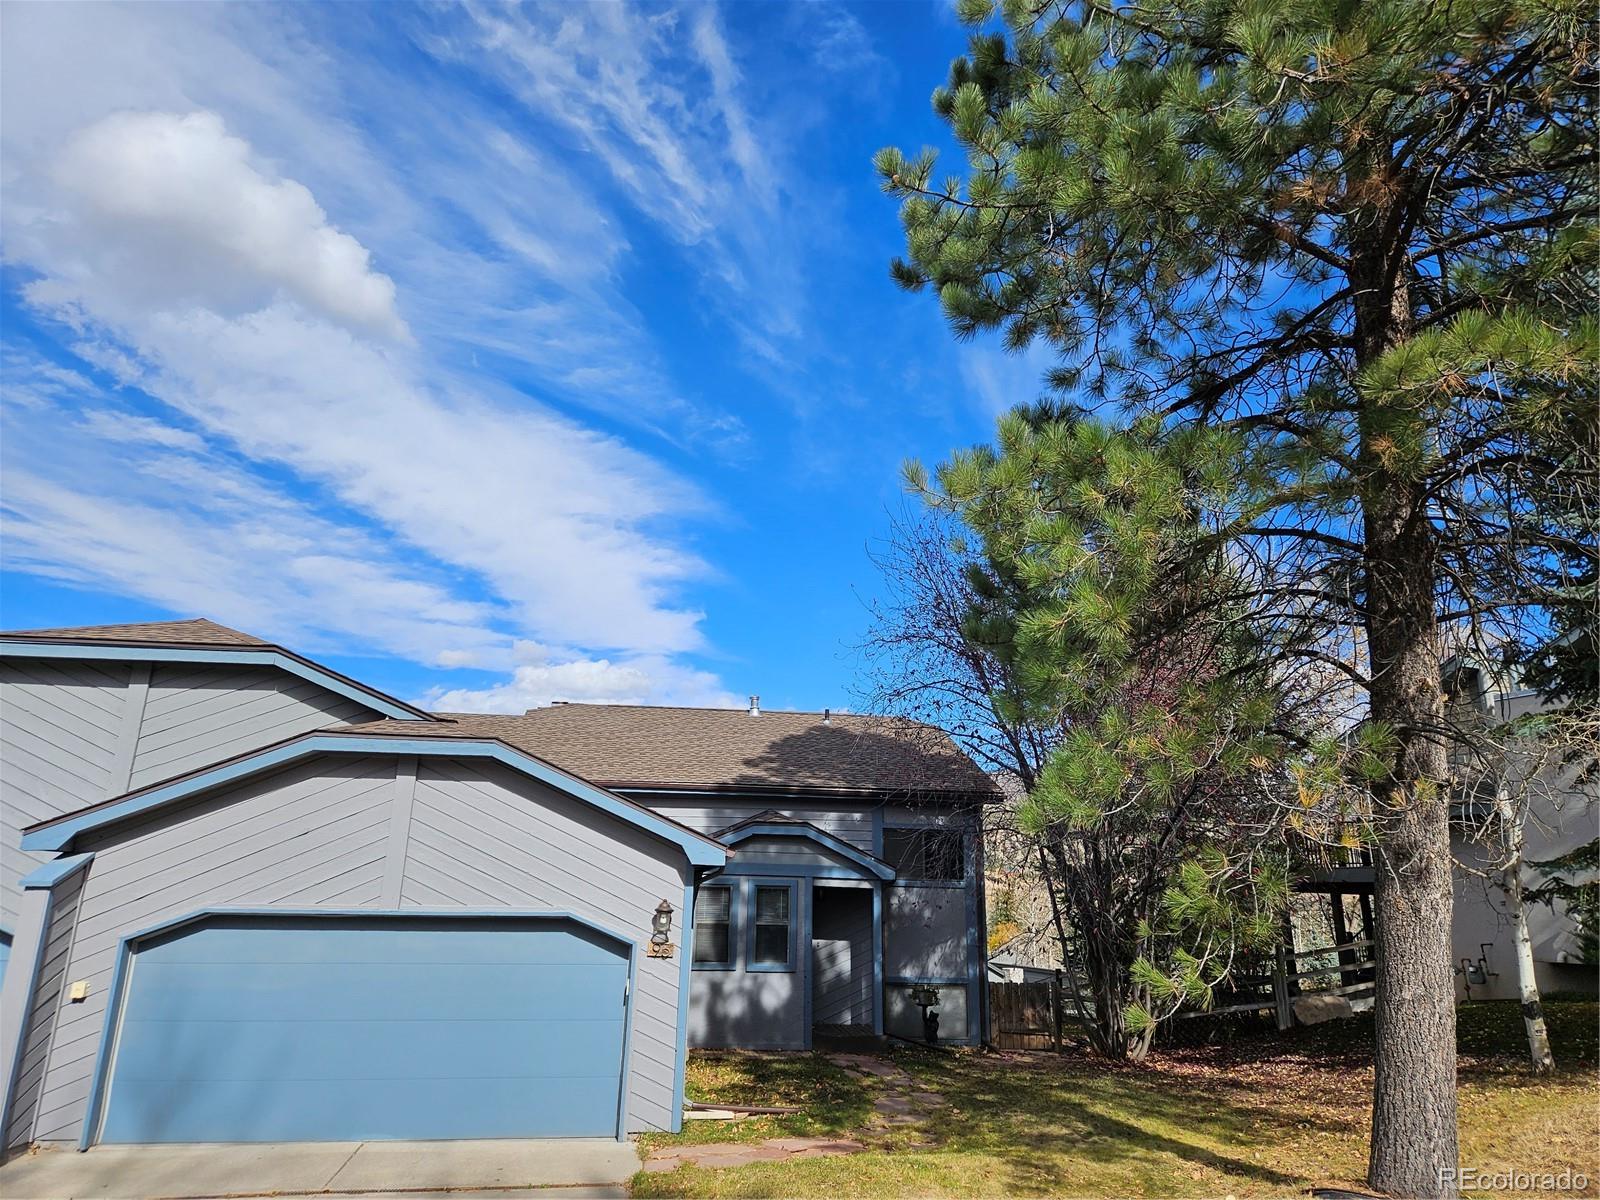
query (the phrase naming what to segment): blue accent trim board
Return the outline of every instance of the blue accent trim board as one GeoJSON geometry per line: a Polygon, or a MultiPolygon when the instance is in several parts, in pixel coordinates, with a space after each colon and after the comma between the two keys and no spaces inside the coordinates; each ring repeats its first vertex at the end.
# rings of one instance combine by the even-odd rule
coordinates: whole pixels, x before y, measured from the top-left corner
{"type": "Polygon", "coordinates": [[[822,879],[867,883],[873,881],[873,875],[843,867],[828,867],[805,864],[776,863],[768,859],[741,859],[733,858],[721,874],[729,877],[750,876],[770,876],[780,871],[784,877],[822,879]]]}
{"type": "MultiPolygon", "coordinates": [[[[274,921],[457,921],[499,922],[556,921],[574,924],[619,945],[627,960],[628,997],[624,1017],[620,1087],[616,1110],[616,1138],[626,1138],[626,1104],[630,1089],[631,1040],[637,983],[635,978],[638,954],[636,942],[587,918],[562,910],[427,910],[219,907],[196,910],[123,936],[118,942],[102,1034],[97,1050],[78,1148],[85,1151],[98,1140],[105,1120],[105,1098],[115,1066],[132,962],[141,942],[175,933],[183,927],[215,919],[258,918],[274,921]]],[[[681,1087],[681,1071],[675,1085],[681,1087]]]]}
{"type": "Polygon", "coordinates": [[[797,895],[803,905],[803,919],[800,931],[802,935],[798,940],[798,952],[803,955],[798,977],[799,984],[802,989],[802,1022],[803,1048],[807,1051],[813,1050],[814,1034],[813,1002],[814,998],[814,979],[812,946],[814,939],[814,882],[807,881],[804,887],[798,889],[797,895]]]}
{"type": "MultiPolygon", "coordinates": [[[[616,1116],[615,1135],[617,1141],[623,1143],[627,1142],[627,1108],[631,1090],[631,1046],[634,1023],[633,1016],[638,994],[637,973],[637,948],[631,941],[626,943],[627,980],[624,998],[624,1020],[616,1116]]],[[[674,1081],[676,1090],[682,1084],[683,1074],[681,1066],[674,1081]]]]}
{"type": "Polygon", "coordinates": [[[697,894],[691,867],[685,887],[681,920],[685,931],[680,948],[680,968],[673,1111],[670,1128],[673,1133],[681,1132],[684,1112],[687,1056],[687,1035],[692,995],[692,964],[694,940],[694,917],[697,894]]]}
{"type": "Polygon", "coordinates": [[[203,791],[322,753],[487,758],[540,781],[682,848],[692,865],[723,866],[729,852],[717,842],[652,813],[619,796],[567,774],[540,760],[498,741],[451,738],[365,736],[334,733],[312,733],[179,780],[137,792],[114,802],[51,822],[23,835],[22,848],[29,850],[67,850],[77,835],[140,814],[203,791]]]}
{"type": "Polygon", "coordinates": [[[718,839],[731,847],[753,837],[773,837],[796,838],[812,841],[861,866],[864,870],[881,879],[889,880],[895,877],[895,871],[885,863],[826,831],[813,827],[774,823],[744,826],[718,839]]]}
{"type": "Polygon", "coordinates": [[[64,857],[43,864],[21,879],[20,886],[24,889],[52,889],[78,871],[88,866],[94,857],[93,852],[64,857]]]}
{"type": "Polygon", "coordinates": [[[425,722],[433,720],[427,714],[390,697],[345,679],[279,648],[265,647],[257,649],[177,647],[156,647],[86,643],[45,643],[0,641],[0,657],[52,658],[74,660],[256,665],[272,666],[313,682],[330,691],[358,702],[392,719],[425,722]]]}
{"type": "Polygon", "coordinates": [[[987,990],[982,984],[982,947],[980,939],[981,915],[979,905],[979,892],[975,887],[967,894],[968,992],[967,1014],[969,1030],[968,1037],[982,1041],[984,1034],[981,1018],[982,993],[987,990]]]}
{"type": "Polygon", "coordinates": [[[881,1036],[884,1032],[885,1014],[884,967],[884,889],[880,886],[875,886],[872,891],[873,913],[873,982],[874,994],[873,1027],[874,1034],[881,1036]]]}
{"type": "Polygon", "coordinates": [[[969,886],[966,881],[931,880],[895,879],[888,881],[891,886],[924,889],[945,889],[952,890],[965,889],[969,886]]]}

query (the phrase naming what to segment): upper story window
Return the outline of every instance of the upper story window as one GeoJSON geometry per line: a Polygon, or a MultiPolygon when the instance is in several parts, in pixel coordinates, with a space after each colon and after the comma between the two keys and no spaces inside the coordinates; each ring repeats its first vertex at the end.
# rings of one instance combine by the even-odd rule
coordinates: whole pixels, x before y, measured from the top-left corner
{"type": "Polygon", "coordinates": [[[694,921],[693,963],[697,966],[730,966],[733,958],[732,923],[732,889],[726,886],[702,887],[696,899],[694,921]]]}
{"type": "Polygon", "coordinates": [[[962,881],[966,878],[964,838],[960,831],[941,829],[890,828],[884,830],[884,857],[895,869],[900,880],[962,881]]]}
{"type": "Polygon", "coordinates": [[[751,968],[784,969],[791,966],[793,888],[788,885],[759,885],[754,886],[753,921],[749,964],[751,968]]]}

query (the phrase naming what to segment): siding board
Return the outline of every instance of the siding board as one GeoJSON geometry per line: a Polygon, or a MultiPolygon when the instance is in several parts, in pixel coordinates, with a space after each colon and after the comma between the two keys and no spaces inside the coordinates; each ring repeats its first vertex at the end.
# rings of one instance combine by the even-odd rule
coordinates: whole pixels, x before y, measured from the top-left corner
{"type": "Polygon", "coordinates": [[[10,1121],[4,1133],[5,1149],[27,1144],[31,1140],[52,1038],[66,983],[66,971],[76,918],[85,882],[85,872],[79,871],[57,888],[52,900],[49,929],[42,952],[42,962],[30,1007],[27,1030],[20,1055],[10,1121]]]}
{"type": "Polygon", "coordinates": [[[200,669],[157,664],[153,669],[139,743],[135,755],[131,787],[140,787],[313,729],[371,719],[379,714],[356,702],[269,667],[217,667],[200,669]]]}

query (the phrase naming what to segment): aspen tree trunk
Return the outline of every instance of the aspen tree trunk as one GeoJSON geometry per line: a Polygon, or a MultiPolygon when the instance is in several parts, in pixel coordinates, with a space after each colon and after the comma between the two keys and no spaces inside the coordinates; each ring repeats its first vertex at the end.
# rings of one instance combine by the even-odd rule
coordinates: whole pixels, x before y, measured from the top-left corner
{"type": "Polygon", "coordinates": [[[1542,1075],[1554,1072],[1554,1063],[1537,983],[1530,935],[1528,930],[1522,880],[1524,833],[1522,823],[1502,791],[1497,794],[1496,807],[1505,843],[1506,859],[1502,880],[1512,927],[1519,997],[1528,1042],[1530,1061],[1536,1072],[1542,1075]]]}

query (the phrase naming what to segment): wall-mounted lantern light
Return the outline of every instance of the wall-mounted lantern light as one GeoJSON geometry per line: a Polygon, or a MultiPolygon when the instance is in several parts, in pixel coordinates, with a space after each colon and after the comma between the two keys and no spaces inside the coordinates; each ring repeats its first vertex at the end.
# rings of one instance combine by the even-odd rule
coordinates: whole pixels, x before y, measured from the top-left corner
{"type": "Polygon", "coordinates": [[[666,899],[662,899],[656,908],[652,918],[652,931],[651,942],[659,946],[667,944],[670,938],[672,922],[673,907],[666,899]]]}

